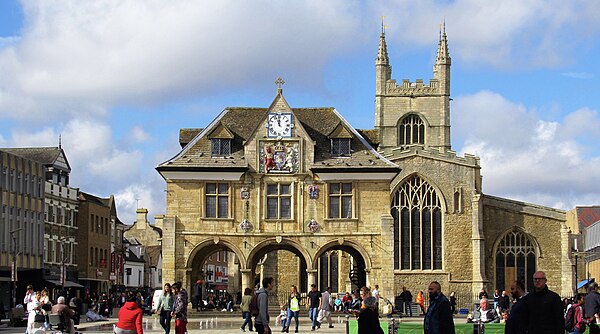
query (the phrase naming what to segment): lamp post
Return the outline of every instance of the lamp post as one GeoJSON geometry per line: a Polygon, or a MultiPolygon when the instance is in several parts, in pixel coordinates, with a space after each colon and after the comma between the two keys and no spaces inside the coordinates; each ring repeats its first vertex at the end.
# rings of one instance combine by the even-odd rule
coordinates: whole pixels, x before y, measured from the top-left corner
{"type": "Polygon", "coordinates": [[[16,294],[18,277],[17,276],[18,272],[17,267],[17,237],[14,235],[23,229],[19,228],[9,232],[12,242],[12,250],[11,273],[11,283],[12,281],[11,287],[12,303],[11,307],[16,307],[16,294]]]}
{"type": "Polygon", "coordinates": [[[60,282],[63,293],[65,289],[66,273],[65,263],[66,259],[65,254],[65,248],[64,244],[67,239],[65,236],[59,238],[60,243],[61,247],[61,253],[60,274],[60,282]]]}

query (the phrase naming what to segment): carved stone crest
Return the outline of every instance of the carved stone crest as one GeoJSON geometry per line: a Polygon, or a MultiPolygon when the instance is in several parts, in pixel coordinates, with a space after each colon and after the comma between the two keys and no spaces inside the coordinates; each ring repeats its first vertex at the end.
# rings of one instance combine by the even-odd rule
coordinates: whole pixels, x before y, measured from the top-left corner
{"type": "Polygon", "coordinates": [[[248,187],[242,187],[240,190],[240,198],[243,200],[248,200],[250,197],[250,192],[248,187]]]}
{"type": "Polygon", "coordinates": [[[259,160],[259,171],[263,173],[283,174],[298,173],[298,142],[283,142],[279,141],[275,142],[265,141],[260,141],[259,160]]]}
{"type": "Polygon", "coordinates": [[[319,186],[317,185],[310,185],[308,188],[309,198],[312,199],[317,199],[319,194],[319,186]]]}
{"type": "Polygon", "coordinates": [[[278,235],[280,236],[276,236],[276,241],[277,243],[281,243],[282,239],[282,236],[278,235]]]}
{"type": "Polygon", "coordinates": [[[315,219],[311,219],[307,225],[308,228],[311,233],[315,233],[319,231],[320,230],[320,226],[318,222],[315,219]]]}
{"type": "Polygon", "coordinates": [[[245,232],[248,232],[252,230],[253,228],[253,226],[248,219],[245,219],[239,224],[239,228],[245,232]]]}

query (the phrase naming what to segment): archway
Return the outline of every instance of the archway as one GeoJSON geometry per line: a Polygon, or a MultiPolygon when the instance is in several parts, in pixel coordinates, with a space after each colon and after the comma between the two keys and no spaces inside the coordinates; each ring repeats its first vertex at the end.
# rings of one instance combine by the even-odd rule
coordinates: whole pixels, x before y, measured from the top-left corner
{"type": "Polygon", "coordinates": [[[313,269],[317,269],[317,287],[321,290],[331,287],[333,292],[348,292],[353,291],[368,284],[368,272],[371,267],[371,263],[370,258],[364,248],[358,244],[348,241],[344,241],[341,243],[337,240],[325,244],[317,251],[313,265],[313,269]]]}
{"type": "Polygon", "coordinates": [[[514,227],[514,228],[502,234],[497,240],[494,247],[495,284],[495,288],[503,290],[507,288],[512,281],[516,280],[520,281],[524,284],[527,291],[533,287],[533,273],[537,270],[538,246],[534,238],[520,228],[514,227]]]}

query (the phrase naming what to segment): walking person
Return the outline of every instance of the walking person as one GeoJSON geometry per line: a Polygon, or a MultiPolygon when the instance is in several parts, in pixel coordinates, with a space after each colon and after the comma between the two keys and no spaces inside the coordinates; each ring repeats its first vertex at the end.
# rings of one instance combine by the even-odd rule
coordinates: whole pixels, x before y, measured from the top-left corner
{"type": "Polygon", "coordinates": [[[358,318],[358,334],[383,334],[384,332],[379,323],[378,313],[376,309],[377,305],[377,298],[373,296],[368,296],[370,297],[365,298],[364,303],[365,308],[360,311],[358,318]]]}
{"type": "Polygon", "coordinates": [[[322,294],[316,288],[316,284],[311,284],[311,291],[308,293],[306,301],[306,306],[309,312],[309,317],[312,322],[311,331],[313,331],[321,325],[317,321],[318,313],[322,300],[322,294]]]}
{"type": "Polygon", "coordinates": [[[589,322],[590,334],[596,334],[600,333],[600,327],[598,326],[597,319],[600,318],[600,293],[598,293],[598,282],[593,282],[589,284],[588,290],[588,294],[584,300],[584,305],[585,317],[589,322]]]}
{"type": "Polygon", "coordinates": [[[424,334],[455,334],[454,323],[450,308],[450,301],[441,293],[441,286],[439,282],[433,281],[429,286],[428,290],[429,294],[429,306],[424,321],[424,334]]]}
{"type": "Polygon", "coordinates": [[[294,285],[292,285],[290,295],[288,298],[288,312],[285,330],[286,333],[289,333],[289,329],[291,322],[292,316],[295,320],[295,333],[298,333],[299,320],[298,315],[299,317],[300,301],[301,297],[297,290],[297,287],[294,285]]]}
{"type": "Polygon", "coordinates": [[[244,293],[244,294],[241,301],[240,308],[242,312],[242,317],[244,318],[244,322],[241,327],[242,332],[245,332],[245,328],[247,324],[248,326],[248,330],[252,332],[253,328],[252,318],[249,307],[252,299],[252,289],[248,288],[245,288],[244,293]]]}
{"type": "Polygon", "coordinates": [[[571,307],[574,308],[574,313],[572,325],[572,328],[566,328],[569,334],[581,334],[585,332],[586,326],[586,321],[583,316],[584,314],[583,306],[584,302],[584,294],[578,293],[575,298],[575,300],[571,307]]]}
{"type": "Polygon", "coordinates": [[[161,326],[164,330],[166,334],[170,334],[171,312],[173,311],[174,299],[170,283],[165,283],[163,291],[160,297],[156,309],[156,313],[158,313],[160,317],[159,321],[161,326]]]}
{"type": "Polygon", "coordinates": [[[177,282],[172,285],[172,291],[175,296],[175,299],[172,311],[170,316],[175,317],[175,334],[185,334],[187,331],[187,312],[188,298],[186,290],[181,288],[181,282],[177,282]]]}
{"type": "Polygon", "coordinates": [[[506,323],[505,330],[505,334],[525,334],[527,326],[527,317],[525,304],[526,294],[525,289],[523,283],[519,281],[513,281],[510,288],[510,293],[514,300],[514,303],[507,318],[506,323]]]}
{"type": "Polygon", "coordinates": [[[333,304],[331,296],[331,291],[333,290],[329,286],[322,294],[317,320],[317,324],[321,324],[326,318],[329,328],[334,328],[333,323],[331,316],[331,312],[332,310],[333,304]]]}
{"type": "Polygon", "coordinates": [[[413,316],[412,309],[412,301],[413,297],[410,291],[404,286],[403,285],[402,289],[403,290],[399,297],[403,300],[404,311],[404,315],[410,314],[411,318],[413,316]]]}
{"type": "Polygon", "coordinates": [[[258,334],[270,334],[271,332],[269,325],[270,318],[268,312],[268,292],[272,290],[274,286],[273,279],[272,277],[264,277],[262,281],[262,288],[258,290],[257,295],[257,301],[259,313],[255,320],[255,329],[258,334]]]}
{"type": "Polygon", "coordinates": [[[564,334],[565,331],[564,324],[563,304],[559,295],[548,289],[546,275],[543,271],[536,271],[533,276],[534,291],[529,294],[527,298],[528,329],[527,334],[564,334]]]}
{"type": "Polygon", "coordinates": [[[424,303],[424,298],[423,291],[419,291],[416,297],[416,302],[420,307],[422,314],[425,315],[426,313],[424,303]]]}
{"type": "Polygon", "coordinates": [[[142,320],[143,314],[142,310],[137,303],[137,299],[136,295],[132,292],[130,292],[127,297],[126,301],[124,305],[120,310],[118,314],[118,321],[114,328],[114,334],[143,334],[142,320]]]}

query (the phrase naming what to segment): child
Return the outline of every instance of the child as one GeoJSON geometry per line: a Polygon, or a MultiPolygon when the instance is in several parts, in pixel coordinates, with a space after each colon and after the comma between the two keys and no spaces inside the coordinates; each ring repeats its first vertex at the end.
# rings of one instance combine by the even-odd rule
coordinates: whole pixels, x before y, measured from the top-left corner
{"type": "Polygon", "coordinates": [[[281,324],[282,328],[282,332],[284,331],[286,327],[287,317],[287,306],[286,304],[282,304],[280,308],[280,313],[276,318],[276,319],[275,323],[279,322],[281,324]]]}

